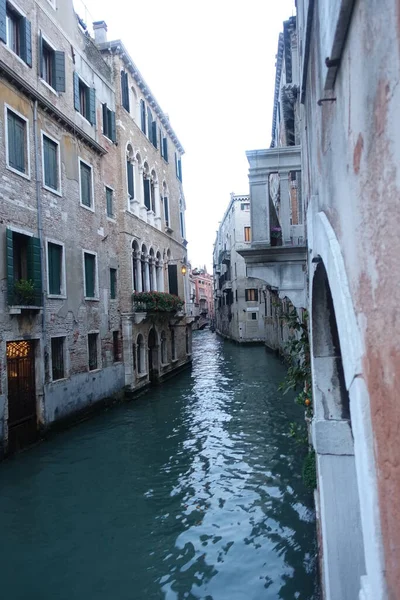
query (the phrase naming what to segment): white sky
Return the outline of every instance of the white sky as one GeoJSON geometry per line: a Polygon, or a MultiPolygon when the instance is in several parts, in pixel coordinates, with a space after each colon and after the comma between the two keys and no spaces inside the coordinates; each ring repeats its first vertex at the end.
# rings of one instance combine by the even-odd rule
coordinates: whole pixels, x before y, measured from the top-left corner
{"type": "Polygon", "coordinates": [[[248,166],[245,151],[270,146],[277,45],[283,22],[295,13],[294,0],[203,0],[197,3],[190,0],[153,0],[149,2],[122,0],[74,0],[76,10],[89,26],[92,21],[105,20],[108,26],[108,39],[122,39],[130,54],[170,121],[185,150],[182,162],[184,191],[187,205],[186,220],[189,258],[193,267],[206,265],[212,273],[212,249],[218,225],[230,200],[230,191],[239,194],[248,193],[248,166]]]}

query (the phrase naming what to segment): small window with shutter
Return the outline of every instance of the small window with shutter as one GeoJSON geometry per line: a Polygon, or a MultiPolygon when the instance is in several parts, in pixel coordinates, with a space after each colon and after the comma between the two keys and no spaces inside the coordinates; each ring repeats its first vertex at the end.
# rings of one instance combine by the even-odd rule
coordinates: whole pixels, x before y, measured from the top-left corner
{"type": "Polygon", "coordinates": [[[90,87],[85,83],[82,80],[76,72],[74,72],[74,104],[75,110],[85,118],[94,126],[96,122],[96,93],[95,88],[90,87]]]}
{"type": "Polygon", "coordinates": [[[112,189],[108,187],[105,188],[106,194],[106,211],[107,217],[112,218],[114,217],[113,204],[113,189],[112,189]]]}
{"type": "Polygon", "coordinates": [[[93,191],[92,170],[92,166],[79,159],[80,172],[80,199],[81,205],[94,211],[93,191]]]}
{"type": "Polygon", "coordinates": [[[97,284],[97,254],[85,251],[84,251],[83,255],[84,261],[84,294],[86,299],[97,299],[98,295],[97,284]]]}
{"type": "Polygon", "coordinates": [[[40,78],[56,91],[61,92],[65,92],[65,52],[55,50],[48,41],[43,38],[42,33],[39,33],[39,51],[40,55],[39,60],[40,78]]]}
{"type": "Polygon", "coordinates": [[[7,108],[7,127],[6,132],[7,136],[6,153],[7,166],[19,174],[20,174],[30,177],[29,168],[29,148],[28,125],[28,120],[20,114],[15,112],[9,108],[7,108]]]}
{"type": "Polygon", "coordinates": [[[103,134],[107,137],[114,142],[116,141],[116,121],[115,112],[109,109],[106,103],[102,104],[103,112],[103,134]]]}
{"type": "Polygon", "coordinates": [[[43,184],[45,188],[55,192],[60,192],[61,185],[60,184],[59,143],[54,140],[42,132],[42,153],[43,175],[43,184]]]}
{"type": "Polygon", "coordinates": [[[61,296],[65,295],[64,258],[64,246],[58,243],[47,241],[47,260],[48,282],[48,294],[54,296],[61,296]]]}
{"type": "Polygon", "coordinates": [[[30,67],[32,67],[32,53],[31,30],[31,22],[17,11],[15,7],[5,0],[0,0],[0,39],[18,56],[30,67]]]}

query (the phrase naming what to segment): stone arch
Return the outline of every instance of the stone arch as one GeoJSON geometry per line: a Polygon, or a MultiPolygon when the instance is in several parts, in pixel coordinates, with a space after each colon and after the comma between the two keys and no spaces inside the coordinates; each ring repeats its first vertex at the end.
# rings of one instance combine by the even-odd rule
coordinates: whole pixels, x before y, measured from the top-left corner
{"type": "MultiPolygon", "coordinates": [[[[318,481],[324,480],[324,485],[319,488],[319,499],[321,515],[325,585],[333,596],[347,597],[340,589],[341,581],[347,580],[346,589],[357,598],[360,587],[371,590],[365,598],[377,598],[384,587],[384,576],[375,464],[373,451],[369,396],[362,374],[362,342],[355,314],[340,245],[324,212],[318,212],[308,224],[310,256],[316,266],[311,265],[311,344],[313,385],[314,415],[312,427],[314,445],[317,455],[318,481]],[[338,395],[328,383],[336,377],[339,391],[338,395]],[[348,405],[349,419],[342,418],[348,405]],[[341,548],[333,547],[339,542],[343,544],[341,548]],[[330,368],[329,377],[323,371],[330,368]],[[333,410],[332,415],[341,418],[328,418],[333,410]],[[360,585],[360,574],[364,576],[360,585]]],[[[308,211],[312,216],[312,203],[308,211]]]]}
{"type": "Polygon", "coordinates": [[[126,145],[126,154],[127,160],[133,162],[135,159],[135,154],[132,143],[130,142],[129,141],[126,145]]]}

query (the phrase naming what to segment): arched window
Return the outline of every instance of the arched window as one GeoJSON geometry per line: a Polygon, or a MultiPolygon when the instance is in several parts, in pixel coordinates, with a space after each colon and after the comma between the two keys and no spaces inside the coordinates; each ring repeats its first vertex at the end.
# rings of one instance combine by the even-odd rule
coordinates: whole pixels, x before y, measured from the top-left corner
{"type": "Polygon", "coordinates": [[[165,331],[162,331],[161,336],[161,362],[164,364],[168,363],[167,362],[167,340],[165,331]]]}
{"type": "Polygon", "coordinates": [[[150,189],[151,205],[151,209],[154,213],[156,216],[157,212],[156,193],[156,187],[158,186],[158,182],[156,173],[154,169],[151,172],[150,189]]]}
{"type": "Polygon", "coordinates": [[[176,359],[176,355],[175,336],[175,330],[173,329],[171,329],[171,354],[172,360],[174,360],[176,359]]]}
{"type": "Polygon", "coordinates": [[[171,228],[170,217],[169,204],[168,189],[165,181],[164,180],[162,187],[162,195],[163,209],[164,223],[165,227],[170,228],[171,228]]]}
{"type": "Polygon", "coordinates": [[[148,267],[149,267],[147,259],[147,249],[145,245],[146,244],[143,244],[141,250],[141,268],[142,290],[145,291],[149,291],[149,278],[148,267]]]}
{"type": "Polygon", "coordinates": [[[144,200],[144,205],[149,212],[152,208],[151,207],[151,179],[148,164],[146,161],[143,166],[143,178],[144,200]]]}
{"type": "Polygon", "coordinates": [[[150,248],[149,255],[149,281],[150,291],[153,291],[157,289],[156,279],[155,266],[155,259],[154,252],[153,248],[150,248]]]}
{"type": "Polygon", "coordinates": [[[140,275],[138,269],[138,262],[140,259],[140,254],[139,245],[135,239],[132,243],[132,285],[134,291],[141,291],[141,285],[139,285],[139,277],[140,275]]]}
{"type": "Polygon", "coordinates": [[[181,195],[179,202],[180,225],[180,232],[183,239],[186,239],[185,221],[185,217],[184,213],[185,209],[185,204],[184,199],[181,195]]]}
{"type": "Polygon", "coordinates": [[[127,144],[126,161],[127,183],[127,189],[129,205],[128,207],[129,209],[131,204],[135,197],[135,187],[134,164],[134,153],[131,144],[127,144]]]}
{"type": "Polygon", "coordinates": [[[145,349],[143,334],[139,334],[137,338],[136,347],[136,360],[137,374],[140,375],[146,373],[145,356],[146,356],[145,349]]]}
{"type": "Polygon", "coordinates": [[[138,99],[136,91],[133,85],[130,89],[130,113],[134,121],[137,122],[138,110],[138,99]]]}
{"type": "Polygon", "coordinates": [[[157,291],[164,292],[163,272],[161,255],[160,251],[157,251],[156,258],[156,264],[155,262],[156,268],[156,281],[157,291]]]}

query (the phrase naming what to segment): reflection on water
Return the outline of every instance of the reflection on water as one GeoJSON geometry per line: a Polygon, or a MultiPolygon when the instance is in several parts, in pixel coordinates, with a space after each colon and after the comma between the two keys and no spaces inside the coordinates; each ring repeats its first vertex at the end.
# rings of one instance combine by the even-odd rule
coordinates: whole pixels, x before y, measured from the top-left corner
{"type": "Polygon", "coordinates": [[[6,599],[112,600],[193,599],[216,600],[315,599],[315,527],[311,498],[301,482],[302,455],[288,434],[289,422],[302,419],[301,411],[290,398],[277,394],[276,387],[285,375],[282,365],[260,347],[243,348],[220,340],[208,331],[194,335],[194,368],[136,401],[105,413],[0,466],[0,570],[6,599]]]}

